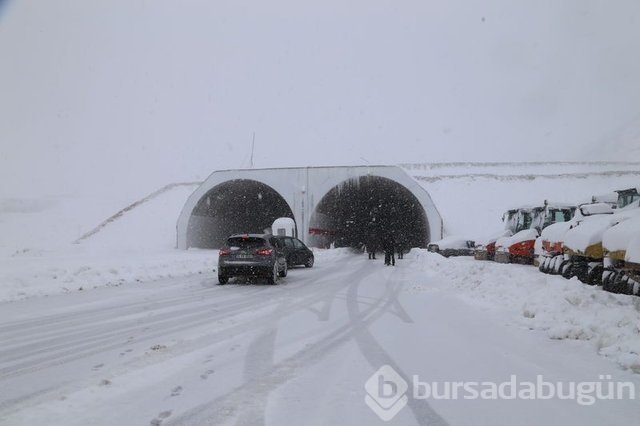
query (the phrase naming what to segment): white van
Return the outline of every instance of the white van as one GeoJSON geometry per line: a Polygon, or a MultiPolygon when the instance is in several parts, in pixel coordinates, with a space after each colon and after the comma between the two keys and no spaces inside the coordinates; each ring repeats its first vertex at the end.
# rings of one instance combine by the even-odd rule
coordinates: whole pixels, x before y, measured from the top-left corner
{"type": "Polygon", "coordinates": [[[295,222],[292,218],[282,217],[275,220],[272,225],[272,234],[278,236],[282,236],[297,237],[297,234],[295,222]]]}

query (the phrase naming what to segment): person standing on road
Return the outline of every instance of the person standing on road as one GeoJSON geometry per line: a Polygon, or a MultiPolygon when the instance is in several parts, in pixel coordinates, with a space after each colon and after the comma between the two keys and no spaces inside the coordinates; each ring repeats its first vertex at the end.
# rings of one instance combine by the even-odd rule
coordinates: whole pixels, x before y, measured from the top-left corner
{"type": "Polygon", "coordinates": [[[378,243],[378,239],[379,237],[376,231],[375,219],[373,219],[369,226],[366,244],[366,249],[368,254],[368,258],[375,260],[376,258],[376,252],[378,249],[379,244],[378,243]]]}
{"type": "Polygon", "coordinates": [[[366,245],[366,249],[368,254],[368,259],[372,259],[374,260],[376,259],[375,254],[376,254],[376,250],[375,243],[373,238],[369,238],[369,239],[366,245]]]}
{"type": "Polygon", "coordinates": [[[396,245],[396,246],[398,253],[398,259],[403,259],[403,255],[405,248],[405,239],[404,234],[400,234],[400,236],[396,245]]]}
{"type": "Polygon", "coordinates": [[[385,265],[395,266],[395,245],[393,235],[387,232],[383,238],[383,249],[385,253],[385,265]]]}

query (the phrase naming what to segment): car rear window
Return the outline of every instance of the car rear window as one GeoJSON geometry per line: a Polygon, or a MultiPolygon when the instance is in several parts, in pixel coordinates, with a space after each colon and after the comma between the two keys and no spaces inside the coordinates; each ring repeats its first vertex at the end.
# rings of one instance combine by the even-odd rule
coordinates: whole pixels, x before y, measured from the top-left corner
{"type": "Polygon", "coordinates": [[[263,247],[267,245],[266,240],[262,238],[254,237],[234,237],[228,239],[227,243],[230,248],[245,249],[251,249],[263,247]]]}

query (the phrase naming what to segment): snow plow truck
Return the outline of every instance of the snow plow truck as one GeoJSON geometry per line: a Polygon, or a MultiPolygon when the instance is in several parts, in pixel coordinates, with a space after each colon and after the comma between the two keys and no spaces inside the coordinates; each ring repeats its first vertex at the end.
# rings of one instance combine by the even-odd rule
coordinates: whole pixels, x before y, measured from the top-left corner
{"type": "Polygon", "coordinates": [[[571,221],[565,222],[559,222],[551,225],[544,229],[541,234],[539,248],[539,268],[541,272],[551,274],[561,274],[566,265],[569,260],[565,260],[565,237],[568,231],[586,218],[599,215],[610,215],[614,213],[613,206],[609,203],[593,202],[591,203],[581,204],[578,208],[574,217],[571,221]]]}
{"type": "Polygon", "coordinates": [[[640,295],[640,195],[637,188],[619,191],[619,200],[620,212],[627,218],[604,232],[603,237],[603,265],[602,284],[604,290],[616,293],[640,295]]]}
{"type": "Polygon", "coordinates": [[[632,224],[625,224],[629,220],[640,217],[640,196],[635,188],[618,191],[618,202],[617,209],[610,214],[591,215],[580,219],[568,229],[564,236],[564,259],[558,270],[566,278],[576,277],[584,283],[592,285],[603,285],[607,282],[606,290],[615,290],[612,286],[617,284],[625,275],[625,263],[627,247],[635,235],[632,224]],[[616,280],[613,272],[621,277],[616,280]]]}
{"type": "Polygon", "coordinates": [[[498,239],[511,236],[517,231],[518,221],[518,209],[511,209],[503,213],[502,220],[505,224],[504,230],[498,234],[491,237],[481,243],[476,245],[474,252],[474,258],[477,260],[494,260],[495,254],[496,243],[498,239]]]}
{"type": "Polygon", "coordinates": [[[534,248],[540,235],[543,230],[554,223],[571,221],[576,211],[576,206],[567,204],[553,203],[548,203],[546,200],[542,206],[529,206],[518,209],[516,231],[512,236],[500,238],[496,241],[496,246],[494,260],[500,263],[510,263],[531,264],[535,264],[535,252],[534,248]]]}

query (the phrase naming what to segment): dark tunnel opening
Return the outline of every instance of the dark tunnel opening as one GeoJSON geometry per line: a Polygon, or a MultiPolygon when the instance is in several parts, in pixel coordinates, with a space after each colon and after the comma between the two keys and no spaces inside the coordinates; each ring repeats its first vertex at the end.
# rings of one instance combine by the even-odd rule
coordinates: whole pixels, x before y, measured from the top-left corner
{"type": "Polygon", "coordinates": [[[329,191],[318,204],[311,218],[310,227],[310,244],[317,247],[328,247],[332,244],[336,247],[358,247],[369,244],[379,247],[381,238],[386,234],[392,235],[397,245],[406,250],[415,247],[425,248],[429,241],[429,229],[426,214],[421,204],[412,192],[400,184],[390,179],[377,176],[364,176],[346,181],[329,191]]]}
{"type": "Polygon", "coordinates": [[[187,246],[198,248],[218,248],[223,247],[228,236],[241,233],[262,233],[271,226],[274,220],[280,217],[295,218],[288,204],[282,196],[271,187],[263,183],[252,180],[239,179],[226,182],[216,186],[200,199],[193,211],[189,220],[187,235],[187,246]]]}

